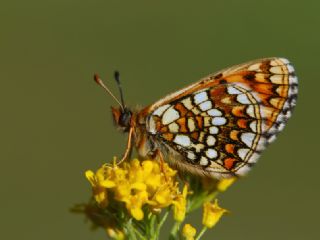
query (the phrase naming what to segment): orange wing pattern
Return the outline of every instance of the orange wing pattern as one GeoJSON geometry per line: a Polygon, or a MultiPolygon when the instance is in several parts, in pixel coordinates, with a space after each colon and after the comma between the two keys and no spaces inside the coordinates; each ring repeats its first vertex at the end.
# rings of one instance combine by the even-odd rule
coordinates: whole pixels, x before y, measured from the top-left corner
{"type": "Polygon", "coordinates": [[[147,131],[160,146],[164,144],[180,154],[183,160],[179,164],[191,168],[195,168],[199,172],[219,178],[237,175],[243,175],[248,172],[268,143],[272,142],[285,125],[296,103],[298,84],[294,71],[288,60],[281,58],[268,58],[254,61],[233,67],[211,75],[191,85],[164,98],[140,112],[139,116],[145,118],[147,131]]]}

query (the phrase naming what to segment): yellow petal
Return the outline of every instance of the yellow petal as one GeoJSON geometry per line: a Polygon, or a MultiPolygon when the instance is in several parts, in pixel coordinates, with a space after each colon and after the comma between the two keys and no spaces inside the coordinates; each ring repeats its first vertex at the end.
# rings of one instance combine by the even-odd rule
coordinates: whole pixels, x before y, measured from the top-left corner
{"type": "Polygon", "coordinates": [[[103,208],[107,206],[108,204],[107,191],[105,189],[101,188],[94,188],[93,190],[93,194],[96,201],[99,205],[99,206],[103,208]]]}
{"type": "Polygon", "coordinates": [[[223,179],[218,182],[217,187],[218,191],[223,192],[227,190],[237,179],[238,178],[233,177],[235,178],[229,178],[223,179]]]}
{"type": "Polygon", "coordinates": [[[124,240],[125,238],[125,236],[123,232],[118,229],[109,227],[108,228],[107,226],[106,231],[110,238],[118,240],[124,240]]]}
{"type": "Polygon", "coordinates": [[[132,208],[131,210],[130,208],[130,212],[132,216],[132,217],[139,221],[143,219],[144,218],[144,214],[141,208],[132,208]]]}
{"type": "Polygon", "coordinates": [[[95,175],[91,170],[87,170],[85,173],[85,175],[88,180],[91,184],[93,186],[95,186],[97,182],[96,181],[95,175]]]}
{"type": "Polygon", "coordinates": [[[108,188],[112,188],[116,186],[116,183],[113,181],[107,180],[103,180],[105,181],[100,182],[100,185],[103,187],[108,188]]]}
{"type": "Polygon", "coordinates": [[[211,228],[215,226],[222,216],[224,214],[227,212],[229,212],[225,209],[221,208],[218,204],[218,202],[216,198],[215,201],[213,204],[209,202],[205,202],[203,205],[203,217],[202,221],[203,225],[209,228],[211,228]]]}
{"type": "Polygon", "coordinates": [[[196,229],[189,224],[185,224],[182,230],[182,233],[186,240],[194,240],[194,238],[196,234],[196,229]]]}
{"type": "Polygon", "coordinates": [[[142,162],[142,166],[144,171],[144,174],[145,176],[151,173],[153,169],[153,166],[152,161],[148,160],[142,162]]]}
{"type": "Polygon", "coordinates": [[[144,183],[140,182],[136,182],[132,184],[131,187],[133,189],[139,190],[142,191],[146,190],[146,185],[144,183]]]}
{"type": "Polygon", "coordinates": [[[186,199],[181,195],[180,197],[179,195],[177,200],[173,202],[174,206],[173,210],[174,212],[174,219],[179,222],[182,222],[184,220],[186,212],[186,199]]]}

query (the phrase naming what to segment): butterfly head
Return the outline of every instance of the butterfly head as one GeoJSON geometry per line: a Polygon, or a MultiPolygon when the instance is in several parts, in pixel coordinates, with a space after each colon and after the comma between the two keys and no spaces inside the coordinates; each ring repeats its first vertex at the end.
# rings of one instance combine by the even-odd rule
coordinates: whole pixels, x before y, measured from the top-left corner
{"type": "Polygon", "coordinates": [[[125,132],[129,131],[131,125],[132,111],[127,108],[122,109],[121,107],[117,108],[111,107],[113,118],[116,125],[120,127],[121,130],[125,132]]]}

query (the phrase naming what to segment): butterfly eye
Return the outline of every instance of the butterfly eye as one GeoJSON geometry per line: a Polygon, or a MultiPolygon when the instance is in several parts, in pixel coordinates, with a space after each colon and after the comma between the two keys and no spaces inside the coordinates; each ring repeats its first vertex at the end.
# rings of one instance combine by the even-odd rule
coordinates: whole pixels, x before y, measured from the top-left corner
{"type": "Polygon", "coordinates": [[[126,108],[125,108],[123,112],[121,112],[121,114],[119,118],[118,124],[122,127],[124,127],[124,130],[127,131],[130,127],[130,122],[132,114],[132,112],[126,108]]]}

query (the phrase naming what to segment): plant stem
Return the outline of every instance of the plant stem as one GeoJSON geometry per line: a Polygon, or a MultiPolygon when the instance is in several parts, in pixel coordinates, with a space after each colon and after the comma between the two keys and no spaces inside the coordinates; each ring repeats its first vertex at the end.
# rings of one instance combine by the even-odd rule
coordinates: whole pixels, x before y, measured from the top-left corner
{"type": "Polygon", "coordinates": [[[195,240],[199,240],[205,232],[207,229],[207,227],[203,227],[198,235],[195,239],[195,240]]]}
{"type": "Polygon", "coordinates": [[[132,220],[129,220],[126,225],[126,227],[128,231],[128,235],[130,240],[137,240],[136,233],[136,232],[132,225],[132,220]]]}
{"type": "Polygon", "coordinates": [[[175,223],[170,233],[170,235],[169,239],[172,240],[176,240],[180,238],[178,238],[178,234],[179,228],[181,223],[179,222],[175,222],[175,223]]]}

